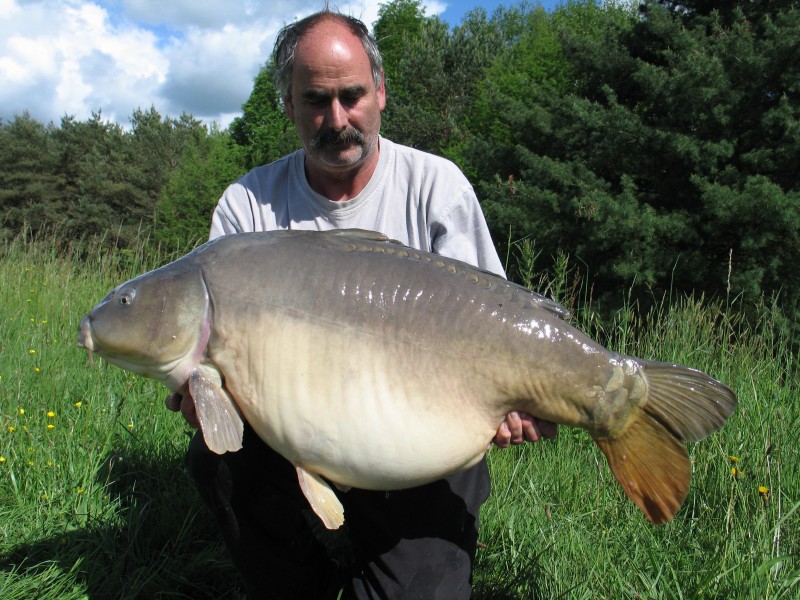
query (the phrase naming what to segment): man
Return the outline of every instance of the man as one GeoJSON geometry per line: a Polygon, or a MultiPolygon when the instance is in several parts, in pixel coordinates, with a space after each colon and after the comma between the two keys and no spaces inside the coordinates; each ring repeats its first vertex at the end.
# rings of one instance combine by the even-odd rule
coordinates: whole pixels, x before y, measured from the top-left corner
{"type": "MultiPolygon", "coordinates": [[[[322,230],[353,227],[378,231],[411,246],[456,258],[502,275],[502,269],[473,190],[463,174],[449,161],[392,143],[378,135],[386,99],[380,55],[364,24],[355,19],[324,10],[289,26],[280,33],[275,45],[276,81],[288,114],[299,132],[303,149],[271,164],[254,169],[225,191],[212,217],[211,239],[230,233],[282,229],[322,230]]],[[[336,564],[314,531],[317,523],[300,491],[294,468],[247,429],[242,450],[220,456],[210,453],[198,432],[192,441],[186,460],[203,498],[216,516],[231,555],[244,580],[249,598],[336,598],[341,587],[346,598],[468,598],[477,537],[478,511],[490,492],[486,460],[469,470],[420,488],[388,492],[355,490],[339,493],[347,516],[344,528],[353,557],[351,565],[336,564]]],[[[508,416],[494,441],[501,446],[553,435],[555,427],[515,413],[508,416]]],[[[196,425],[191,398],[168,397],[168,406],[196,425]]]]}

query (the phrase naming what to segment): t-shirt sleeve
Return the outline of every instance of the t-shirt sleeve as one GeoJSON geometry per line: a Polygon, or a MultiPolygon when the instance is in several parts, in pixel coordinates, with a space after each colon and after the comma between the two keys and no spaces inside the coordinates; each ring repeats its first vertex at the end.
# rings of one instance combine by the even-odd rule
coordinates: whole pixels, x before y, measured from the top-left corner
{"type": "Polygon", "coordinates": [[[225,235],[253,230],[253,215],[248,191],[239,181],[230,185],[223,193],[213,213],[210,228],[209,241],[225,235]]]}
{"type": "Polygon", "coordinates": [[[467,184],[442,214],[438,222],[433,239],[433,251],[439,254],[460,260],[504,277],[505,273],[491,237],[479,202],[471,186],[467,184]]]}

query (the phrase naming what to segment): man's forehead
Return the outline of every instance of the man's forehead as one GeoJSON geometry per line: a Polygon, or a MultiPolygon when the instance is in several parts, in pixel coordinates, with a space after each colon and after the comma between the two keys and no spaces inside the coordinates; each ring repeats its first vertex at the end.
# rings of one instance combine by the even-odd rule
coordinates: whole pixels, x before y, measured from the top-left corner
{"type": "Polygon", "coordinates": [[[359,86],[367,88],[372,80],[372,71],[369,59],[359,39],[346,30],[346,36],[341,35],[335,36],[322,35],[314,37],[313,30],[297,45],[293,75],[293,85],[303,89],[309,88],[352,87],[359,86]]]}
{"type": "Polygon", "coordinates": [[[368,65],[365,67],[358,63],[332,64],[304,63],[295,65],[292,84],[296,90],[305,93],[306,90],[313,90],[326,91],[334,89],[341,91],[364,89],[368,90],[374,87],[371,70],[368,65]]]}
{"type": "Polygon", "coordinates": [[[352,61],[369,60],[360,39],[342,24],[336,21],[324,20],[316,25],[304,34],[298,42],[295,52],[295,63],[312,63],[324,60],[337,59],[341,60],[348,59],[352,61]]]}

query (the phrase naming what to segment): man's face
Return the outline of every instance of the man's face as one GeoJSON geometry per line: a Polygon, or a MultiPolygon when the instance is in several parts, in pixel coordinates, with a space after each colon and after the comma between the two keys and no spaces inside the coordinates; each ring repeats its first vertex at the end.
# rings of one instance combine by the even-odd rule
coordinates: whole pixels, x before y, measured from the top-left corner
{"type": "Polygon", "coordinates": [[[324,20],[307,33],[297,45],[290,98],[285,99],[287,114],[296,125],[308,159],[313,166],[329,172],[341,172],[360,167],[375,155],[381,122],[381,112],[385,106],[385,90],[383,84],[376,90],[368,57],[360,41],[341,24],[324,20]]]}

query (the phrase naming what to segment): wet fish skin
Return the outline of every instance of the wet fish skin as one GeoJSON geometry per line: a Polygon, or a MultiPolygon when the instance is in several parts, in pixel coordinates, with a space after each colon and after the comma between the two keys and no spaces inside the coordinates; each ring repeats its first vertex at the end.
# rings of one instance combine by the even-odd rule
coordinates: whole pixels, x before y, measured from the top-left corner
{"type": "Polygon", "coordinates": [[[299,483],[311,504],[329,528],[342,523],[341,506],[326,482],[345,488],[396,489],[427,483],[478,463],[507,412],[520,410],[557,423],[586,429],[602,450],[622,488],[652,522],[664,523],[676,513],[688,491],[691,470],[683,441],[699,440],[723,425],[737,403],[732,390],[701,372],[677,365],[647,361],[610,352],[565,321],[566,311],[551,301],[503,279],[460,262],[408,248],[373,232],[339,230],[330,232],[280,232],[239,234],[216,239],[175,262],[120,285],[83,319],[79,328],[79,345],[124,368],[161,380],[170,390],[192,393],[207,445],[217,452],[234,451],[241,445],[241,418],[245,418],[262,438],[297,467],[299,483]]]}

